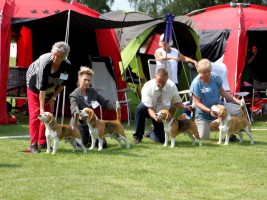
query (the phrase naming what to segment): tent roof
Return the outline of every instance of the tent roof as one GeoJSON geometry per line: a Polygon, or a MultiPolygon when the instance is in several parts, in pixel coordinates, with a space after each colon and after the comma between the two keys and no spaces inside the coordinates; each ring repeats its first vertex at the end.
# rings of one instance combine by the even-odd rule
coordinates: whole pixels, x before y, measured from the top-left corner
{"type": "Polygon", "coordinates": [[[73,10],[80,13],[96,17],[100,16],[98,12],[94,10],[77,3],[77,2],[73,1],[73,3],[64,2],[63,0],[36,0],[32,1],[28,0],[13,0],[15,6],[14,7],[14,12],[12,17],[17,18],[40,18],[49,16],[67,10],[73,10]]]}
{"type": "MultiPolygon", "coordinates": [[[[220,29],[239,28],[237,27],[233,27],[233,23],[236,23],[235,19],[240,17],[240,13],[239,6],[235,7],[231,7],[230,4],[225,4],[223,5],[215,6],[206,8],[191,12],[192,13],[186,14],[189,16],[195,21],[197,26],[199,30],[206,29],[204,30],[220,29]]],[[[242,9],[242,15],[243,13],[245,24],[244,22],[245,29],[259,28],[259,29],[267,27],[267,7],[257,5],[249,4],[241,4],[240,8],[242,9]]]]}
{"type": "Polygon", "coordinates": [[[66,11],[61,12],[50,16],[38,19],[25,19],[13,22],[13,25],[31,27],[40,26],[40,22],[43,26],[60,26],[61,24],[65,26],[66,24],[66,17],[69,11],[70,13],[71,17],[70,20],[74,20],[76,22],[74,26],[77,28],[80,26],[85,26],[91,29],[108,29],[119,28],[138,25],[143,24],[150,23],[151,21],[155,21],[155,19],[139,21],[124,22],[120,21],[114,21],[102,19],[97,18],[82,14],[72,10],[68,11],[67,9],[66,11]],[[54,22],[57,21],[57,23],[54,22]]]}
{"type": "MultiPolygon", "coordinates": [[[[118,21],[126,22],[130,21],[134,21],[151,20],[151,22],[136,26],[129,27],[122,29],[116,29],[117,37],[120,47],[122,51],[126,45],[127,46],[131,41],[137,37],[146,30],[150,28],[159,24],[162,24],[162,30],[159,30],[160,33],[162,33],[165,27],[163,27],[165,24],[164,17],[152,20],[154,19],[153,18],[143,13],[137,12],[114,11],[107,13],[101,18],[106,18],[111,20],[118,21]]],[[[193,20],[190,18],[186,16],[176,16],[174,20],[174,23],[183,24],[182,26],[186,25],[192,29],[197,33],[197,29],[195,24],[193,20]]]]}

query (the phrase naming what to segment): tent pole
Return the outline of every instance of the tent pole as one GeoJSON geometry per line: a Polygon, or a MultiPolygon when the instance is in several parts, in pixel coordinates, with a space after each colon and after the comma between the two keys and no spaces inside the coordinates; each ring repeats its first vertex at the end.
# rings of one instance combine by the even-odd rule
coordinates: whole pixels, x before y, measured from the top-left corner
{"type": "MultiPolygon", "coordinates": [[[[138,64],[138,60],[136,56],[135,54],[135,59],[138,73],[139,85],[138,83],[140,91],[140,93],[142,88],[140,74],[138,64]]],[[[141,99],[138,92],[138,89],[136,93],[139,101],[140,103],[141,99]]]]}
{"type": "MultiPolygon", "coordinates": [[[[65,41],[68,45],[69,38],[69,34],[70,18],[70,8],[68,11],[68,15],[66,27],[65,37],[65,41]]],[[[64,86],[63,93],[63,97],[62,101],[63,101],[62,105],[62,109],[61,124],[65,123],[64,122],[64,115],[65,103],[66,87],[67,86],[64,86]]],[[[59,110],[55,111],[58,112],[58,111],[59,110]]],[[[58,105],[57,108],[58,110],[58,105]]],[[[59,104],[59,101],[58,102],[59,104]]]]}

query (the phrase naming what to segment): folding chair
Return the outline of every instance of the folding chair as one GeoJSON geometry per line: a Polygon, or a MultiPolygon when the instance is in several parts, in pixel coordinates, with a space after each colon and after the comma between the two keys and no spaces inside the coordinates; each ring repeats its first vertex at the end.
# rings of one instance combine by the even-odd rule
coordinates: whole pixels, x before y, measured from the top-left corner
{"type": "MultiPolygon", "coordinates": [[[[131,114],[130,111],[130,102],[129,104],[130,99],[128,99],[127,92],[128,92],[134,89],[130,88],[125,88],[118,90],[117,91],[117,86],[115,78],[113,64],[111,58],[107,57],[93,57],[92,59],[91,57],[92,65],[92,70],[93,70],[95,74],[92,78],[91,83],[92,87],[98,90],[99,94],[113,102],[119,101],[120,105],[122,106],[126,106],[127,110],[128,125],[130,125],[131,114]],[[120,94],[120,92],[124,94],[123,99],[119,100],[118,97],[118,91],[120,94]]],[[[102,108],[101,106],[100,108],[100,112],[101,118],[103,117],[102,108]]]]}
{"type": "Polygon", "coordinates": [[[267,82],[262,82],[255,80],[253,82],[252,88],[253,87],[252,93],[251,108],[251,119],[253,122],[253,118],[252,118],[254,111],[255,113],[254,108],[257,103],[259,108],[262,116],[263,115],[265,104],[267,104],[267,82]],[[257,102],[256,101],[257,99],[257,102]]]}
{"type": "MultiPolygon", "coordinates": [[[[224,89],[224,90],[229,92],[230,94],[230,89],[228,81],[228,73],[226,65],[223,63],[215,62],[217,63],[211,63],[212,68],[212,72],[216,73],[219,77],[220,76],[223,82],[222,86],[224,89]]],[[[241,98],[245,105],[245,102],[244,97],[248,95],[250,93],[248,92],[240,92],[232,94],[239,97],[237,98],[241,98]]],[[[246,110],[248,121],[251,123],[250,115],[249,114],[246,105],[245,108],[246,110]]],[[[225,102],[227,101],[225,100],[224,100],[225,102]]]]}

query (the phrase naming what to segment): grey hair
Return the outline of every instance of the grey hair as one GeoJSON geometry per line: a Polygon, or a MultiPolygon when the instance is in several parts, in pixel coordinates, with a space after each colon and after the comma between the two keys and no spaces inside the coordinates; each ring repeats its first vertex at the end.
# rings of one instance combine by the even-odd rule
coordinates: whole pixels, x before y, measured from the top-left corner
{"type": "Polygon", "coordinates": [[[56,42],[52,47],[51,53],[52,52],[59,52],[64,53],[65,57],[65,58],[69,55],[70,49],[69,45],[65,42],[61,41],[60,42],[56,42]]]}
{"type": "Polygon", "coordinates": [[[169,77],[168,72],[166,68],[162,66],[157,66],[156,70],[155,71],[155,75],[162,74],[167,77],[169,77]]]}

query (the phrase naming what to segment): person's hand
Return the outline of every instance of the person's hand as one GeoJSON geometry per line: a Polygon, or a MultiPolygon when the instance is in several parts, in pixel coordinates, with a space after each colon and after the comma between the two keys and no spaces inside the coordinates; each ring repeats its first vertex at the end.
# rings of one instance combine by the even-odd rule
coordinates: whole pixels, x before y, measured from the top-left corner
{"type": "Polygon", "coordinates": [[[175,58],[175,60],[178,62],[182,60],[178,57],[175,58]]]}
{"type": "Polygon", "coordinates": [[[162,123],[162,120],[157,118],[156,116],[154,119],[157,123],[162,123]]]}
{"type": "Polygon", "coordinates": [[[218,117],[217,113],[211,110],[210,111],[209,113],[212,117],[217,118],[218,117]]]}
{"type": "Polygon", "coordinates": [[[193,110],[192,109],[192,106],[191,105],[189,106],[184,106],[184,110],[189,111],[193,110]]]}
{"type": "Polygon", "coordinates": [[[40,110],[40,114],[44,113],[45,112],[43,107],[41,107],[40,110]]]}
{"type": "Polygon", "coordinates": [[[195,61],[193,62],[195,66],[196,67],[197,67],[197,63],[199,62],[195,61]]]}

